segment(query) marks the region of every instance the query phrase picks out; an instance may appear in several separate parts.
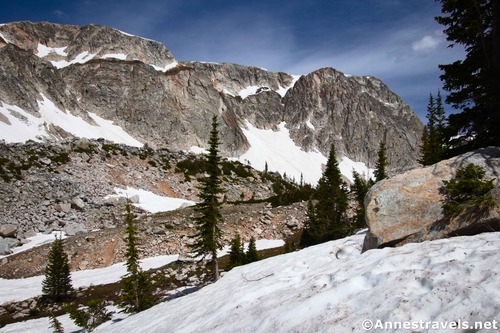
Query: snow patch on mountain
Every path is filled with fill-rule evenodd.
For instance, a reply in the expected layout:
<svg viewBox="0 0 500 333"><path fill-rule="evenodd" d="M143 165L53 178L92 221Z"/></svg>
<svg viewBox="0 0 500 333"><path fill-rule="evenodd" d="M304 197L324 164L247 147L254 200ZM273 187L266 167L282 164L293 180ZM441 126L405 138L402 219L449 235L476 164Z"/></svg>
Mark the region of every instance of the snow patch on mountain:
<svg viewBox="0 0 500 333"><path fill-rule="evenodd" d="M246 128L242 129L251 147L242 155L238 159L241 163L247 163L248 161L253 168L263 171L267 165L268 170L278 172L283 175L285 172L287 177L299 182L302 176L303 181L312 185L316 185L323 172L323 166L327 161L327 157L317 150L307 152L295 144L291 138L285 122L279 123L277 131L259 129L255 127L248 121L245 122ZM339 163L339 168L344 176L352 182L353 181L352 172L354 170L366 177L373 177L373 169L369 169L363 162L356 162L344 156Z"/></svg>
<svg viewBox="0 0 500 333"><path fill-rule="evenodd" d="M363 179L367 180L374 177L374 173L375 169L368 168L365 163L361 162L356 162L352 160L345 156L339 161L339 169L342 175L344 176L352 183L354 182L353 171L356 171Z"/></svg>
<svg viewBox="0 0 500 333"><path fill-rule="evenodd" d="M7 43L11 43L11 41L7 38L0 32L0 38L1 38ZM1 24L4 25L6 24Z"/></svg>
<svg viewBox="0 0 500 333"><path fill-rule="evenodd" d="M24 142L31 139L36 141L40 141L41 137L46 136L46 131L44 127L42 119L34 116L26 112L17 106L8 104L0 101L0 138L8 142Z"/></svg>
<svg viewBox="0 0 500 333"><path fill-rule="evenodd" d="M59 69L62 68L75 64L83 64L93 59L96 55L97 54L92 54L87 51L84 51L71 60L70 61L66 60L50 61L55 67Z"/></svg>
<svg viewBox="0 0 500 333"><path fill-rule="evenodd" d="M253 126L249 121L245 121L245 126L242 130L251 147L242 155L237 159L243 163L249 161L252 167L258 170L264 170L267 164L268 170L278 172L282 174L286 173L287 178L294 179L298 182L302 176L304 182L315 185L322 174L322 164L326 164L327 159L323 154L316 150L307 152L295 144L291 138L285 122L279 123L277 131L259 129Z"/></svg>
<svg viewBox="0 0 500 333"><path fill-rule="evenodd" d="M78 64L82 64L96 58L103 59L115 59L125 61L127 60L128 55L123 53L109 53L101 55L92 54L87 51L82 52L71 60L67 59L68 55L66 51L67 46L65 47L49 47L43 44L39 44L37 48L37 56L43 59L52 54L54 54L67 58L62 60L49 60L56 68L60 69L71 65ZM179 64L175 61L170 63L169 63L162 67L150 64L154 69L158 71L165 72L170 69L174 68Z"/></svg>
<svg viewBox="0 0 500 333"><path fill-rule="evenodd" d="M306 122L306 126L313 130L315 130L315 128L313 124L312 124L310 120L307 120Z"/></svg>
<svg viewBox="0 0 500 333"><path fill-rule="evenodd" d="M130 146L141 147L144 145L124 131L121 127L116 125L111 121L89 112L89 116L98 124L97 126L89 124L81 118L70 114L69 111L63 112L50 100L42 94L42 100L38 101L39 113L40 117L36 117L16 106L0 102L0 138L8 142L23 142L30 140L40 141L45 137L50 137L47 128L51 125L57 126L70 133L78 137L95 139L102 138L118 143L122 143Z"/></svg>
<svg viewBox="0 0 500 333"><path fill-rule="evenodd" d="M27 238L26 241L27 242L20 246L14 247L11 249L12 253L7 255L0 255L0 259L11 256L18 253L26 251L32 248L40 246L44 244L53 242L57 238L61 238L63 239L67 237L63 231L54 231L48 234L38 233L35 236Z"/></svg>
<svg viewBox="0 0 500 333"><path fill-rule="evenodd" d="M241 89L237 92L227 88L222 88L222 92L226 94L234 97L238 96L244 99L250 96L258 94L265 91L272 91L271 87L260 85L250 85L246 87ZM291 85L284 87L280 85L278 89L273 91L278 93L282 97L284 97L288 90L292 88L296 82L302 75L292 75L293 79Z"/></svg>
<svg viewBox="0 0 500 333"><path fill-rule="evenodd" d="M111 58L112 59L125 60L127 59L127 55L122 53L115 53L111 54L106 54L100 57L103 59L107 59Z"/></svg>
<svg viewBox="0 0 500 333"><path fill-rule="evenodd" d="M130 199L134 197L136 198L132 201L134 206L141 208L148 212L155 213L174 210L197 204L193 201L183 199L161 196L149 191L128 187L125 189L117 188L113 189L116 194L109 195L105 198L122 197Z"/></svg>
<svg viewBox="0 0 500 333"><path fill-rule="evenodd" d="M43 44L39 44L37 48L37 53L36 55L41 58L43 58L47 56L52 53L54 53L58 55L66 57L68 55L65 51L67 47L68 46L62 47L49 47Z"/></svg>
<svg viewBox="0 0 500 333"><path fill-rule="evenodd" d="M301 79L299 78L303 75L292 75L293 79L292 83L289 86L285 87L280 86L278 90L276 91L282 96L280 97L284 97L288 91L289 89L293 88L298 79Z"/></svg>
<svg viewBox="0 0 500 333"><path fill-rule="evenodd" d="M165 72L169 70L178 66L178 62L176 61L173 62L168 64L167 64L163 67L157 66L155 65L151 65L154 69L161 72Z"/></svg>
<svg viewBox="0 0 500 333"><path fill-rule="evenodd" d="M6 279L0 278L0 304L12 301L21 301L41 295L42 287L42 282L45 276L43 275L20 279ZM122 276L126 274L126 268L125 263L118 263L108 267L89 270L76 271L71 273L72 284L75 289L82 287L87 287L93 285L107 284L116 282L120 280ZM145 270L161 267L178 259L178 255L165 255L155 257L147 258L140 260L140 266Z"/></svg>
<svg viewBox="0 0 500 333"><path fill-rule="evenodd" d="M244 88L238 92L238 95L243 99L247 98L248 96L257 94L264 91L268 91L272 90L268 87L266 86L257 86L253 85Z"/></svg>

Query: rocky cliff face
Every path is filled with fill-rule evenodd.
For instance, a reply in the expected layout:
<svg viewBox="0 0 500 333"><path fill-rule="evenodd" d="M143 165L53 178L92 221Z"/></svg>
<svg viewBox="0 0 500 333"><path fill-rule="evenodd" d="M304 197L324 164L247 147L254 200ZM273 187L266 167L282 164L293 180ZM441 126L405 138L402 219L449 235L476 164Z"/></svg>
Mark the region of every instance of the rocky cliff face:
<svg viewBox="0 0 500 333"><path fill-rule="evenodd" d="M80 117L91 125L97 126L95 115L112 121L141 143L146 143L151 147L169 147L173 149L189 149L193 146L205 147L209 134L209 122L213 114L221 116L222 151L224 155L238 157L248 149L249 143L242 130L247 122L258 128L273 130L284 121L295 144L307 151L317 150L327 156L330 145L334 143L339 154L374 167L379 142L385 140L388 148L389 166L392 170L406 169L416 165L419 139L423 125L406 104L380 81L371 77L349 77L331 68L324 68L299 78L285 73L274 73L262 69L231 64L218 64L176 61L167 49L160 43L126 34L110 28L94 25L78 27L43 23L18 22L0 26L0 107L0 126L12 126L19 122L28 123L30 115L42 120L38 127L38 136L53 138L66 138L76 135L70 126L56 122L41 111L40 101L49 101L61 112Z"/></svg>
<svg viewBox="0 0 500 333"><path fill-rule="evenodd" d="M284 99L285 106L284 119L287 123L292 124L291 131L294 141L307 149L317 148L323 152L328 151L330 144L334 143L337 149L345 155L356 161L363 161L373 167L379 144L383 140L387 145L389 162L392 168L406 169L415 165L415 160L418 155L418 146L420 141L421 125L416 116L404 102L387 88L380 80L372 77L347 77L343 74L331 68L324 68L304 76L297 82L291 93L286 95ZM406 148L399 147L402 143Z"/></svg>

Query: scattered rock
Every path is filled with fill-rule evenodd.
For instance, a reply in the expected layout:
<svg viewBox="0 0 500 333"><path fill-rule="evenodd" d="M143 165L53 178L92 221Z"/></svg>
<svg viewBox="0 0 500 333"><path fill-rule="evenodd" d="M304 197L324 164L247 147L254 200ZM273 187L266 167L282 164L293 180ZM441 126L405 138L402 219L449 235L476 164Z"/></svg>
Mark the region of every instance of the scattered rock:
<svg viewBox="0 0 500 333"><path fill-rule="evenodd" d="M136 204L140 203L140 199L139 195L134 195L130 197L129 200L131 203Z"/></svg>
<svg viewBox="0 0 500 333"><path fill-rule="evenodd" d="M59 212L63 212L66 213L70 211L71 209L71 204L69 203L58 203L55 205L55 209Z"/></svg>
<svg viewBox="0 0 500 333"><path fill-rule="evenodd" d="M36 236L36 232L32 229L28 229L30 230L25 231L23 236L25 237L23 238L30 238Z"/></svg>
<svg viewBox="0 0 500 333"><path fill-rule="evenodd" d="M81 262L80 262L78 266L79 269L81 270L85 270L87 267L89 263L89 262L85 260Z"/></svg>
<svg viewBox="0 0 500 333"><path fill-rule="evenodd" d="M73 200L71 202L71 208L79 210L83 210L85 207L85 203L82 199L77 197L78 198L73 198Z"/></svg>
<svg viewBox="0 0 500 333"><path fill-rule="evenodd" d="M286 222L286 225L291 229L298 229L300 225L300 224L298 220L295 216L292 216L290 220L289 218Z"/></svg>
<svg viewBox="0 0 500 333"><path fill-rule="evenodd" d="M18 229L17 225L11 224L7 224L3 225L0 225L0 236L3 237L14 237Z"/></svg>
<svg viewBox="0 0 500 333"><path fill-rule="evenodd" d="M87 233L88 230L82 224L76 223L68 223L64 228L63 230L66 234L68 236L75 236L75 235Z"/></svg>
<svg viewBox="0 0 500 333"><path fill-rule="evenodd" d="M12 253L12 252L8 243L1 237L0 238L0 255L7 255Z"/></svg>

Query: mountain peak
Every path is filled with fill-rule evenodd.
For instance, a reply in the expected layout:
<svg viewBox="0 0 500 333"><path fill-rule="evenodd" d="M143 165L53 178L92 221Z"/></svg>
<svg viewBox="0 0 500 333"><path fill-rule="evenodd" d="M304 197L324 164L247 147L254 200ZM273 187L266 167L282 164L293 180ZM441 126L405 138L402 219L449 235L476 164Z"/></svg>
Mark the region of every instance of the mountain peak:
<svg viewBox="0 0 500 333"><path fill-rule="evenodd" d="M178 150L190 150L194 147L206 148L209 135L208 123L213 115L220 116L221 152L225 157L240 158L251 149L251 142L264 142L251 139L248 123L256 129L274 132L285 130L295 149L327 156L331 143L336 145L339 157L371 167L375 164L379 142L384 141L388 149L389 167L392 171L408 169L417 165L420 137L423 126L419 119L403 101L378 79L346 75L332 68L323 68L301 76L272 72L260 68L227 63L177 62L172 54L159 42L130 35L115 29L93 24L82 26L61 25L49 23L16 22L0 26L0 36L6 43L0 50L0 58L4 70L0 75L0 117L1 137L7 141L17 140L7 133L26 133L23 137L38 140L59 139L71 136L86 136L92 138L107 132L107 139L128 143L106 124L112 124L137 142L147 143L149 147L167 147ZM297 179L310 168L293 166L297 162L287 158L287 152L281 152L288 166L275 166L281 170L287 169ZM275 158L278 153L265 146L252 148ZM77 117L83 121L77 130L68 120ZM40 102L54 107L50 112L40 106ZM321 159L317 159L315 167L321 169Z"/></svg>

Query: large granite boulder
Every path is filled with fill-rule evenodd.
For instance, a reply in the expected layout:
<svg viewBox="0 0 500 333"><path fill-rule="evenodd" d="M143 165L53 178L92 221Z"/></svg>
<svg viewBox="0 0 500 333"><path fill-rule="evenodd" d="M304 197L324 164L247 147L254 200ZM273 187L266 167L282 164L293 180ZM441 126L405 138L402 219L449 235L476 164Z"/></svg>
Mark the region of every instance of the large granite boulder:
<svg viewBox="0 0 500 333"><path fill-rule="evenodd" d="M411 170L407 172L379 182L370 190L365 199L366 218L369 230L365 239L363 250L413 242L417 242L459 235L465 235L488 231L499 230L500 212L500 187L498 179L500 172L500 148L490 147L471 152L443 161L431 166ZM497 206L485 212L471 214L466 212L452 219L444 218L441 206L443 197L439 190L443 185L442 181L451 179L458 168L464 167L470 163L485 167L487 179L493 179L496 186L491 192Z"/></svg>

